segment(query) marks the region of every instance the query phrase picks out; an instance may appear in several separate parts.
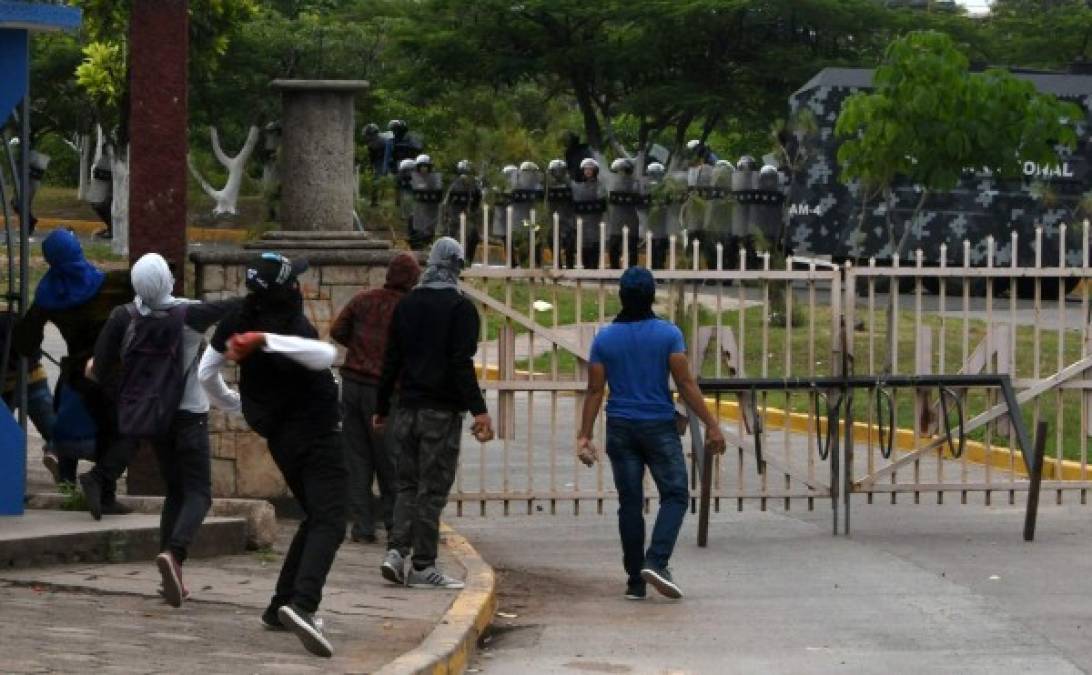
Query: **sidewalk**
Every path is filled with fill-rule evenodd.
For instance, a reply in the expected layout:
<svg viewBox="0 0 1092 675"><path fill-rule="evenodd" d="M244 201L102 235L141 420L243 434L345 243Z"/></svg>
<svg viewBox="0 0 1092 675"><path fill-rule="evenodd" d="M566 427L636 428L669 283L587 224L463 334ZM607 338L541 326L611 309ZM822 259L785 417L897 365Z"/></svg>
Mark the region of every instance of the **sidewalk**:
<svg viewBox="0 0 1092 675"><path fill-rule="evenodd" d="M295 524L284 522L274 550L207 559L192 559L185 567L186 583L194 596L180 609L172 609L158 597L159 575L151 561L138 563L64 565L0 572L0 672L91 671L109 673L152 672L371 672L419 646L440 623L459 592L412 590L391 585L378 574L385 547L344 542L328 581L320 613L337 653L331 661L310 656L292 634L263 630L258 617L266 607ZM446 545L441 548L440 564L457 577L467 573Z"/></svg>

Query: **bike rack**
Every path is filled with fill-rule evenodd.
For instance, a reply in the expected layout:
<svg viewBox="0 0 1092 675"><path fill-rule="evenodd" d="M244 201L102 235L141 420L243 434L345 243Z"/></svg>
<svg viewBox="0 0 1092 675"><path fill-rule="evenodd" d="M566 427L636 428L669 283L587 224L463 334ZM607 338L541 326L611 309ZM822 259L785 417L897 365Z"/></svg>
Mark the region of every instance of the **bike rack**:
<svg viewBox="0 0 1092 675"><path fill-rule="evenodd" d="M874 390L881 451L885 459L890 457L894 448L895 414L891 389L938 389L946 445L953 457L960 457L966 445L963 405L957 390L971 388L998 388L1005 403L1030 480L1025 520L1024 537L1027 542L1034 539L1047 426L1045 422L1038 423L1034 447L1030 441L1009 374L855 376L849 373L847 358L843 363L845 375L799 378L729 378L699 379L699 386L705 394L714 396L718 402L724 393L750 394L753 406L759 392L782 391L810 392L815 395L816 429L820 459L830 459L830 474L833 535L839 534L839 479L843 479L844 531L848 536L850 529L851 471L842 472L839 465L853 466L853 395L856 390ZM704 547L707 543L713 467L713 457L705 453L699 425L691 414L692 447L695 457L695 467L700 473L698 545ZM759 423L754 430L756 455L760 474L765 470L761 455L762 429ZM827 420L826 439L822 437L819 413L820 399L827 402ZM958 420L954 442L948 402L954 402ZM838 424L843 424L844 440L839 454Z"/></svg>

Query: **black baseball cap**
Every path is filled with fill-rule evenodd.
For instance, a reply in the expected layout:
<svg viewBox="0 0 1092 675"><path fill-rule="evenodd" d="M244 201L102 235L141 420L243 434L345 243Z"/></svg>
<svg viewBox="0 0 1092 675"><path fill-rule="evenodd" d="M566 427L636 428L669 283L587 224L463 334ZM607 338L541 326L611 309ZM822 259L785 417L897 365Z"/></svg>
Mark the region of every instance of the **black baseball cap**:
<svg viewBox="0 0 1092 675"><path fill-rule="evenodd" d="M259 255L247 265L245 283L248 289L259 292L285 286L307 270L309 266L305 259L290 260L281 254L273 252L266 252Z"/></svg>

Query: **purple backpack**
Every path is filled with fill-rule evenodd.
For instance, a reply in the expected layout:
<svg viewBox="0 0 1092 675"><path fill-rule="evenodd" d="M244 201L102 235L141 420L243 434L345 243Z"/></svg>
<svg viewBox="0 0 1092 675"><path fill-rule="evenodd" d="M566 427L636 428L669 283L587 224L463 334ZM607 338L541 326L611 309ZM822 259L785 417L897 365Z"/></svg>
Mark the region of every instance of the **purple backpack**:
<svg viewBox="0 0 1092 675"><path fill-rule="evenodd" d="M144 317L131 302L126 307L131 317L122 342L120 383L118 403L118 417L119 431L122 436L137 438L154 438L163 436L168 432L183 396L189 368L183 368L184 346L183 337L186 305L182 304L165 311L155 311Z"/></svg>

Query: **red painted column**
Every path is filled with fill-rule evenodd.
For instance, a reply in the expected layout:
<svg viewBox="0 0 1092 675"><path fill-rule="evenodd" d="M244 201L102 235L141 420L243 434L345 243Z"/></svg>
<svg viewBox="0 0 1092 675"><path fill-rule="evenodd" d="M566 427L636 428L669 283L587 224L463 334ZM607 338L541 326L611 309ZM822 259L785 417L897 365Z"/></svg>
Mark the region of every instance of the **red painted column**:
<svg viewBox="0 0 1092 675"><path fill-rule="evenodd" d="M185 276L187 165L188 0L132 0L130 32L130 142L129 249L131 262L148 252L161 253L174 268L178 292L182 291Z"/></svg>
<svg viewBox="0 0 1092 675"><path fill-rule="evenodd" d="M132 0L130 43L129 255L132 262L149 251L161 254L174 268L177 294L183 292L186 264L187 123L188 49L188 0ZM136 495L165 494L152 449L143 442L129 465L127 481L128 493Z"/></svg>

